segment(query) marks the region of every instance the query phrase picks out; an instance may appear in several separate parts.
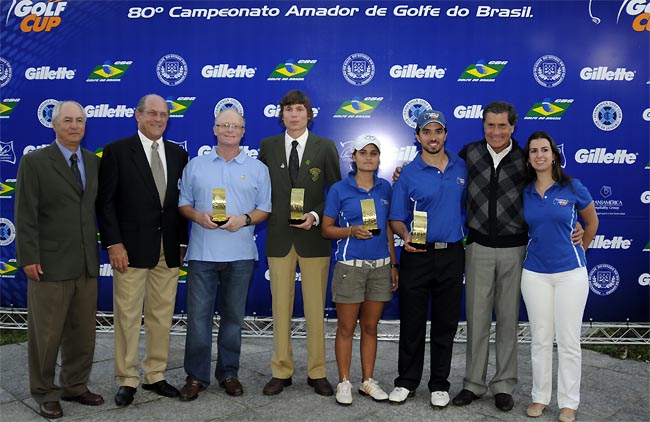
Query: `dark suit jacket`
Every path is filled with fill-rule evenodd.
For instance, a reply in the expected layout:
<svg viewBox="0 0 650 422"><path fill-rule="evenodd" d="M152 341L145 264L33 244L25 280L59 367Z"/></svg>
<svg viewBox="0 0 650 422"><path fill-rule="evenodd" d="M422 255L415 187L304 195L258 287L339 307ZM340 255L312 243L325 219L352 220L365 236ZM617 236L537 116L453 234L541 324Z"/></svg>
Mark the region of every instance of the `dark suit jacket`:
<svg viewBox="0 0 650 422"><path fill-rule="evenodd" d="M154 268L159 260L161 237L167 266L171 268L180 266L180 245L188 242L187 221L178 213L179 183L183 169L188 160L187 152L174 143L164 140L167 174L167 187L165 200L162 208L149 163L137 133L136 135L110 143L104 147L99 173L99 191L97 201L97 213L101 242L104 248L122 242L127 250L130 267L141 268Z"/></svg>
<svg viewBox="0 0 650 422"><path fill-rule="evenodd" d="M322 237L320 227L314 227L308 231L289 227L291 186L284 142L285 133L262 139L259 159L268 166L272 188L272 210L267 226L266 255L272 257L282 257L287 255L293 245L300 256L307 257L325 257L331 255L330 242ZM341 179L338 151L333 141L309 132L300 167L297 187L305 188L304 207L305 212L315 211L321 219L324 209L326 188L330 186Z"/></svg>
<svg viewBox="0 0 650 422"><path fill-rule="evenodd" d="M98 277L99 269L99 257L95 219L95 201L97 196L99 160L90 150L80 148L83 158L86 176L86 184L83 193L75 181L70 166L54 141L50 146L25 155L20 162L17 179L15 209L17 262L21 266L40 263L44 274L40 277L42 281L57 281L73 279L80 277L85 268L90 277Z"/></svg>

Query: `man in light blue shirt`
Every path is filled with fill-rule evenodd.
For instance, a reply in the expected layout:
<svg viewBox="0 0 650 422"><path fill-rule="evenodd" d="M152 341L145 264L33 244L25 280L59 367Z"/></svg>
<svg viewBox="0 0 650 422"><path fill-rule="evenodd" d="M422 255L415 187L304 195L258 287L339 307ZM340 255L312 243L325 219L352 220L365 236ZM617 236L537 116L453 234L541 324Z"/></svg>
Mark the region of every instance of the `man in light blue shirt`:
<svg viewBox="0 0 650 422"><path fill-rule="evenodd" d="M216 293L219 288L220 327L217 342L218 349L215 378L231 397L243 395L243 388L238 379L238 374L241 345L241 324L244 318L248 289L258 255L254 234L254 225L266 220L271 210L271 185L267 167L257 160L248 156L239 146L245 131L244 119L236 109L229 108L219 113L215 120L214 133L217 138L217 145L209 154L193 158L183 171L178 209L192 224L188 251L187 306L188 315L184 367L187 374L186 383L180 394L181 400L188 401L197 398L199 393L210 384L210 373L213 317ZM224 188L226 195L226 224L218 225L212 221L212 193L214 188Z"/></svg>

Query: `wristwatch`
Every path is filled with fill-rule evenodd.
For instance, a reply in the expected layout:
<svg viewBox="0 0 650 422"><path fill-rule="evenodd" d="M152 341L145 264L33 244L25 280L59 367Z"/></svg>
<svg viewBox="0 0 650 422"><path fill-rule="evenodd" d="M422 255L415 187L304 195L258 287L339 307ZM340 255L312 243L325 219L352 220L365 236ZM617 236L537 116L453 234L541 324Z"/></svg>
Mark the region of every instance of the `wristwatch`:
<svg viewBox="0 0 650 422"><path fill-rule="evenodd" d="M252 224L252 220L249 214L244 214L246 218L245 222L245 226L250 226Z"/></svg>

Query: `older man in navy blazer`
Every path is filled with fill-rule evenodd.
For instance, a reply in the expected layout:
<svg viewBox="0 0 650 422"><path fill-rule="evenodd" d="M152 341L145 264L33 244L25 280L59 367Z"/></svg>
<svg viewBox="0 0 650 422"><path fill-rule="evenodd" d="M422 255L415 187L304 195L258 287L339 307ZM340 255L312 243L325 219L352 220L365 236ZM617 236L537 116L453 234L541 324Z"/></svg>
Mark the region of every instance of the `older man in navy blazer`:
<svg viewBox="0 0 650 422"><path fill-rule="evenodd" d="M97 210L102 247L108 248L110 262L114 270L115 377L120 387L115 397L116 404L121 407L131 404L140 381L138 367L138 345L143 307L146 338L146 354L142 364L144 375L143 388L168 397L179 396L178 390L166 382L164 375L168 358L170 329L175 302L179 268L181 264L181 245L187 245L187 222L178 212L179 180L188 159L188 153L175 144L162 138L170 115L168 105L162 97L151 94L143 97L138 103L135 114L138 125L138 134L113 142L104 148L99 174L99 188Z"/></svg>

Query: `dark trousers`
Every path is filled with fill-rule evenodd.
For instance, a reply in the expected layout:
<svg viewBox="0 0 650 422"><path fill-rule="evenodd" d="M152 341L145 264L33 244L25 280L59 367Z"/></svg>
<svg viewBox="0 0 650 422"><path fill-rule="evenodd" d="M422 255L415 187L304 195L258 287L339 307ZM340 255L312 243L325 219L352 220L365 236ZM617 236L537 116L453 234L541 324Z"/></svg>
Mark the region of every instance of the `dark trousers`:
<svg viewBox="0 0 650 422"><path fill-rule="evenodd" d="M431 304L430 353L431 372L428 387L430 391L449 391L450 384L447 379L450 372L454 337L456 332L459 318L463 286L464 252L461 241L450 245L445 249L435 249L431 246L423 253L410 253L403 250L400 259L399 289L400 331L398 366L399 375L394 382L394 386L415 390L419 385L423 371L428 305Z"/></svg>

